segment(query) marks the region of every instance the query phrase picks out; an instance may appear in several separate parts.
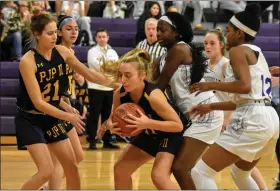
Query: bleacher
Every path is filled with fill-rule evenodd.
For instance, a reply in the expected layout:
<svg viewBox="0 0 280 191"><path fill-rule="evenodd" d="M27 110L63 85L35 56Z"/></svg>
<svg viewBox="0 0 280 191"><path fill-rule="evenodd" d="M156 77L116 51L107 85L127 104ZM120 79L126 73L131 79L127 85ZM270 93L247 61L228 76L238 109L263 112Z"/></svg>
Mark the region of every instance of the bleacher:
<svg viewBox="0 0 280 191"><path fill-rule="evenodd" d="M18 69L19 63L15 62L0 62L0 135L14 135L15 131L14 118L16 110L16 97L18 89L18 82L19 71ZM90 19L92 20L91 24L93 35L98 28L106 28L109 32L110 39L109 43L117 52L120 56L127 52L135 47L134 39L136 32L136 20L132 19L111 19L97 18L95 17ZM263 23L254 43L262 49L265 56L269 65L270 66L279 65L279 55L280 51L279 44L279 25L273 24ZM87 61L87 53L90 47L82 47L74 47L75 53L78 58L81 62L86 63ZM202 36L201 32L200 34L195 34ZM197 41L194 43L202 43Z"/></svg>

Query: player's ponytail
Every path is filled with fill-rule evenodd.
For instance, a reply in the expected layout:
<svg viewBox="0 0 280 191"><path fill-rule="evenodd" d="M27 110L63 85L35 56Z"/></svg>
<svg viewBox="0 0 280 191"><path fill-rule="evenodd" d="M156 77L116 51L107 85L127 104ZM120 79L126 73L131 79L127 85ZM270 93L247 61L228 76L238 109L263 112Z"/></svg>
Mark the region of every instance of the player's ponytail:
<svg viewBox="0 0 280 191"><path fill-rule="evenodd" d="M207 65L206 63L207 59L205 55L203 54L204 48L202 47L197 47L199 46L192 44L194 43L189 43L189 44L191 48L192 57L191 72L191 80L189 85L191 85L200 81L204 75L204 74L207 70Z"/></svg>
<svg viewBox="0 0 280 191"><path fill-rule="evenodd" d="M149 67L152 61L152 59L148 52L144 50L139 48L135 48L124 55L117 61L110 61L112 60L105 61L103 58L103 63L100 68L101 71L108 80L111 81L117 82L119 79L119 67L121 63L126 63L137 64L137 69L138 67L139 72L145 72L146 74L146 80L150 81L151 72L151 68Z"/></svg>

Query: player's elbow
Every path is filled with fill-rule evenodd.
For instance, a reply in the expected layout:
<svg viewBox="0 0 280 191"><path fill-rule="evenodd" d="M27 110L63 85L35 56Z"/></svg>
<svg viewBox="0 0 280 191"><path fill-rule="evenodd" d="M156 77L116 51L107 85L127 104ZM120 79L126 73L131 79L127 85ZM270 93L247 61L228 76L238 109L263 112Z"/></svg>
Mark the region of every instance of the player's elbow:
<svg viewBox="0 0 280 191"><path fill-rule="evenodd" d="M43 113L44 113L43 109L44 111L44 101L41 99L35 99L37 100L32 100L32 102L35 108L39 111Z"/></svg>
<svg viewBox="0 0 280 191"><path fill-rule="evenodd" d="M250 93L251 89L251 84L242 84L242 86L240 86L239 90L241 91L239 93L243 94L247 94Z"/></svg>
<svg viewBox="0 0 280 191"><path fill-rule="evenodd" d="M175 128L174 129L175 131L173 132L182 132L183 128L183 126L182 122L176 122Z"/></svg>

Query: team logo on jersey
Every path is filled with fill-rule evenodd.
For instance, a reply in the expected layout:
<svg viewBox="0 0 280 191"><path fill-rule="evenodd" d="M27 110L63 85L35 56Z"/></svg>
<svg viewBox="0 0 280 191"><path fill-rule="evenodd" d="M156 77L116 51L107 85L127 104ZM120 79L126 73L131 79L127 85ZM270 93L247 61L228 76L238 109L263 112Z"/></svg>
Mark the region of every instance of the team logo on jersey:
<svg viewBox="0 0 280 191"><path fill-rule="evenodd" d="M43 67L43 63L39 63L41 64L37 64L37 68Z"/></svg>
<svg viewBox="0 0 280 191"><path fill-rule="evenodd" d="M230 122L230 123L227 127L227 131L229 132L236 137L239 138L247 128L248 124L247 120L246 120L243 115L243 118L242 116L235 117L234 116Z"/></svg>

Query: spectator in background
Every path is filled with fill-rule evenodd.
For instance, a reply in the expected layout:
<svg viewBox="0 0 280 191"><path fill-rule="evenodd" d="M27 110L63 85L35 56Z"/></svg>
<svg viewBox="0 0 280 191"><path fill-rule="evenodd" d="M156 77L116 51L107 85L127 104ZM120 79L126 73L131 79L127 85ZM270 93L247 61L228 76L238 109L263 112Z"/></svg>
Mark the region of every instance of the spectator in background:
<svg viewBox="0 0 280 191"><path fill-rule="evenodd" d="M1 12L3 16L4 21L6 21L6 23L8 19L10 15L10 14L18 9L18 5L14 2L12 1L9 1L5 2L3 7L1 11Z"/></svg>
<svg viewBox="0 0 280 191"><path fill-rule="evenodd" d="M173 5L174 6L170 6L167 11L168 12L179 12L178 8L177 7Z"/></svg>
<svg viewBox="0 0 280 191"><path fill-rule="evenodd" d="M137 22L137 27L136 40L136 44L137 44L141 41L145 39L146 35L145 34L145 21L150 18L154 18L158 20L161 16L162 14L160 6L158 2L149 2L148 6L147 7L143 13L140 17Z"/></svg>
<svg viewBox="0 0 280 191"><path fill-rule="evenodd" d="M214 1L212 5L213 5L213 8L217 8L218 7L218 3L220 3L220 8L223 9L228 10L233 12L234 14L245 10L246 4L246 2L242 1L232 0L234 1L228 1L220 0L218 1Z"/></svg>
<svg viewBox="0 0 280 191"><path fill-rule="evenodd" d="M151 2L152 3L154 2L152 1L140 1L138 0L134 2L134 8L135 6L133 13L133 17L136 19L138 19L145 11ZM162 14L166 13L165 12L165 10L164 1L157 1L159 5L161 13Z"/></svg>
<svg viewBox="0 0 280 191"><path fill-rule="evenodd" d="M95 139L97 131L99 118L101 113L101 124L103 124L109 117L111 113L113 98L113 88L106 87L99 84L88 82L89 111L89 114L87 124L87 132L88 136L87 139L90 144L89 149L94 150L96 149L96 139ZM115 61L119 59L118 55L115 50L112 49L110 45L108 45L109 36L107 31L104 29L100 29L96 31L95 39L96 38L97 45L91 48L88 52L88 57L87 59L89 68L100 72L100 67L103 63L104 59L105 61L111 60ZM102 138L103 142L103 148L119 149L118 145L114 145L110 139L111 137L110 131L107 131Z"/></svg>
<svg viewBox="0 0 280 191"><path fill-rule="evenodd" d="M51 8L48 1L33 1L32 4L34 6L40 7L41 9L41 11L46 12L51 12Z"/></svg>
<svg viewBox="0 0 280 191"><path fill-rule="evenodd" d="M27 1L21 1L20 0L18 9L10 14L7 20L5 32L2 36L2 46L8 48L4 48L5 53L8 53L5 55L11 57L5 59L10 59L15 61L19 61L21 59L22 55L22 43L25 44L30 38L29 34L30 36L29 30L29 26L31 19L31 14L30 12L31 8L31 4Z"/></svg>
<svg viewBox="0 0 280 191"><path fill-rule="evenodd" d="M179 13L184 15L185 11L186 11L186 7L190 7L194 9L194 14L193 27L195 30L199 30L203 29L203 25L202 27L201 23L203 15L203 7L200 1L195 1L185 0L183 1L173 1L173 3L177 8Z"/></svg>
<svg viewBox="0 0 280 191"><path fill-rule="evenodd" d="M108 1L106 4L106 6L104 10L103 11L103 17L106 18L123 18L125 17L125 13L119 5L117 5L115 1Z"/></svg>
<svg viewBox="0 0 280 191"><path fill-rule="evenodd" d="M150 18L145 21L145 31L146 39L143 40L138 43L137 48L140 48L146 50L151 56L153 61L163 55L164 53L165 55L166 50L163 46L162 48L157 41L157 26L158 20L157 20L154 18ZM152 70L153 66L151 65L149 67L150 70L148 71ZM148 78L148 79L152 79L149 75ZM150 64L154 64L152 63L154 62L150 63Z"/></svg>
<svg viewBox="0 0 280 191"><path fill-rule="evenodd" d="M81 31L86 31L88 35L89 39L89 45L92 46L96 43L94 42L91 30L90 21L91 23L90 17L87 17L86 14L85 7L86 9L85 2L86 1L63 1L61 9L62 9L62 14L64 14L68 16L72 16L76 21Z"/></svg>

